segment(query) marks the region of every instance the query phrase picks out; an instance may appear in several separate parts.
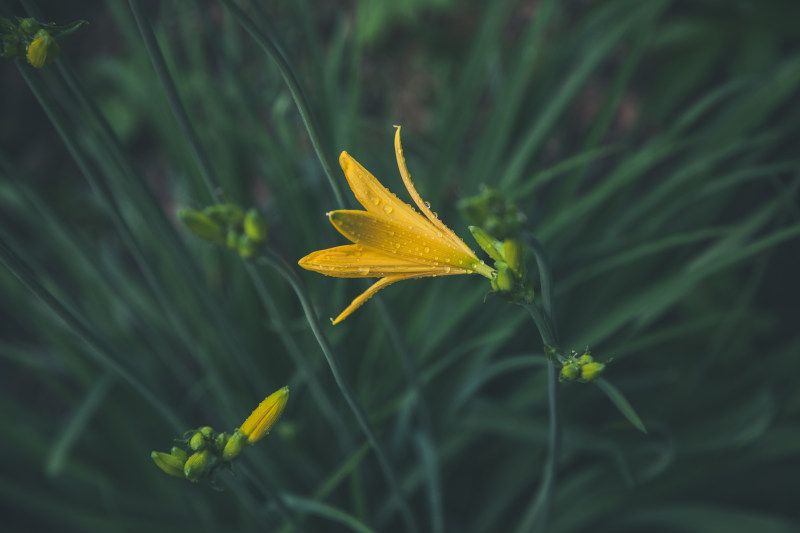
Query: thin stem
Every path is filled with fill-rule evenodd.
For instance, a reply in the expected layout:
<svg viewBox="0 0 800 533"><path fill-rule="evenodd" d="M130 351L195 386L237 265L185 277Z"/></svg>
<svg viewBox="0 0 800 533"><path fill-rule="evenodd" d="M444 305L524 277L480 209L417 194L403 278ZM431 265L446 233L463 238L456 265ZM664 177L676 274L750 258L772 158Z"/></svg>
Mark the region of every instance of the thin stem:
<svg viewBox="0 0 800 533"><path fill-rule="evenodd" d="M535 497L523 519L517 529L517 533L528 533L532 531L544 531L548 529L549 516L556 485L558 460L561 436L561 430L558 391L558 372L555 364L549 360L547 367L549 434L547 455L540 483ZM534 255L539 272L541 291L541 296L544 312L535 304L521 304L531 315L545 345L558 346L557 330L554 319L552 270L543 245L533 236L525 234L524 238Z"/></svg>
<svg viewBox="0 0 800 533"><path fill-rule="evenodd" d="M345 206L340 185L333 172L332 166L323 149L319 134L319 129L306 98L290 64L276 40L259 28L245 12L230 0L219 0L231 12L236 19L250 34L275 63L281 74L293 98L309 136L310 140L324 170L334 194L337 204L341 206Z"/></svg>
<svg viewBox="0 0 800 533"><path fill-rule="evenodd" d="M265 250L259 260L275 269L291 286L300 302L308 322L316 339L322 350L336 383L373 448L390 490L398 506L408 531L416 532L418 529L409 506L400 489L399 483L386 453L378 440L372 425L341 371L337 358L330 344L320 325L319 320L302 283L296 275L280 257L270 250Z"/></svg>

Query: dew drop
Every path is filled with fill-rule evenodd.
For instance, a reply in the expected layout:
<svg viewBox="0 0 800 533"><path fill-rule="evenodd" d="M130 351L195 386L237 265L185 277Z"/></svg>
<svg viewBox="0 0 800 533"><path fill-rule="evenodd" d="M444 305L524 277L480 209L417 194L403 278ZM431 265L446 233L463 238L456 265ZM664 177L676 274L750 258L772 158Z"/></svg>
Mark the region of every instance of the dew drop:
<svg viewBox="0 0 800 533"><path fill-rule="evenodd" d="M427 253L430 251L430 248L426 246L424 249L424 252Z"/></svg>
<svg viewBox="0 0 800 533"><path fill-rule="evenodd" d="M452 270L451 269L448 265L447 267L444 267L443 271L445 272L443 273L448 273Z"/></svg>
<svg viewBox="0 0 800 533"><path fill-rule="evenodd" d="M380 200L379 198L375 196L371 196L370 201L376 206L380 204Z"/></svg>
<svg viewBox="0 0 800 533"><path fill-rule="evenodd" d="M431 205L429 202L425 202L426 207L430 209Z"/></svg>
<svg viewBox="0 0 800 533"><path fill-rule="evenodd" d="M384 205L383 208L384 211L388 214L390 214L393 210L393 208L392 207L388 205Z"/></svg>
<svg viewBox="0 0 800 533"><path fill-rule="evenodd" d="M387 232L389 236L390 237L391 237L395 235L395 232L393 231L389 231Z"/></svg>
<svg viewBox="0 0 800 533"><path fill-rule="evenodd" d="M361 266L357 269L359 273L364 274L368 274L370 271L369 267L363 266Z"/></svg>
<svg viewBox="0 0 800 533"><path fill-rule="evenodd" d="M400 248L401 244L400 246L400 243L395 243L395 248Z"/></svg>

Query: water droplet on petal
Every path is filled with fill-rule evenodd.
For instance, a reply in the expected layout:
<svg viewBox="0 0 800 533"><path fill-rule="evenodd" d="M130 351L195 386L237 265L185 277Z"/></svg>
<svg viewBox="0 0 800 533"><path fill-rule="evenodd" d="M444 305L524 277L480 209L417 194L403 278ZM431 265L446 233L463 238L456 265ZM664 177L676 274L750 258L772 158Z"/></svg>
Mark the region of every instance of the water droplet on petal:
<svg viewBox="0 0 800 533"><path fill-rule="evenodd" d="M383 208L384 211L388 214L390 214L393 210L393 208L392 207L388 205L384 205Z"/></svg>
<svg viewBox="0 0 800 533"><path fill-rule="evenodd" d="M429 202L425 202L426 207L430 209L431 205Z"/></svg>
<svg viewBox="0 0 800 533"><path fill-rule="evenodd" d="M376 206L380 204L380 200L379 198L375 196L371 196L370 201Z"/></svg>
<svg viewBox="0 0 800 533"><path fill-rule="evenodd" d="M445 266L443 270L445 273L449 273L451 270L451 269L448 265L446 268Z"/></svg>
<svg viewBox="0 0 800 533"><path fill-rule="evenodd" d="M430 251L430 248L426 246L424 249L424 252L427 253Z"/></svg>
<svg viewBox="0 0 800 533"><path fill-rule="evenodd" d="M359 266L358 269L357 269L360 274L368 274L370 271L369 267L363 266Z"/></svg>
<svg viewBox="0 0 800 533"><path fill-rule="evenodd" d="M387 232L390 237L391 237L395 235L395 232L393 231L389 231Z"/></svg>

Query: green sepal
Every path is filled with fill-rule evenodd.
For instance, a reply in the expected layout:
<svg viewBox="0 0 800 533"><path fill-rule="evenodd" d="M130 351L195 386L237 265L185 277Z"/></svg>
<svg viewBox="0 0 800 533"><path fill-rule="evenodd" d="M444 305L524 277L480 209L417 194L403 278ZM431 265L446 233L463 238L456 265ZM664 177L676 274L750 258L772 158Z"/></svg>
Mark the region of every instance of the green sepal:
<svg viewBox="0 0 800 533"><path fill-rule="evenodd" d="M502 244L497 241L482 228L477 226L469 226L469 229L478 245L494 260L498 262L504 262L505 260L502 253L502 249L503 248L498 249L498 244L501 248Z"/></svg>

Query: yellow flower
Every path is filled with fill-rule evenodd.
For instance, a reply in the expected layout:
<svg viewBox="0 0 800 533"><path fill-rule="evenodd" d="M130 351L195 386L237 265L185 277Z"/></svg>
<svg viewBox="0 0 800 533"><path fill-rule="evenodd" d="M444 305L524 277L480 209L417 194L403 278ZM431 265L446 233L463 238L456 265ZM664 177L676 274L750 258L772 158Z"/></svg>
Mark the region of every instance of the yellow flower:
<svg viewBox="0 0 800 533"><path fill-rule="evenodd" d="M35 35L33 40L28 46L26 56L29 63L36 68L40 68L52 62L58 54L59 50L59 46L55 39L45 30L39 30Z"/></svg>
<svg viewBox="0 0 800 533"><path fill-rule="evenodd" d="M277 421L283 411L288 399L289 391L289 387L284 387L265 398L244 422L238 430L238 433L245 436L245 444L252 444L266 435Z"/></svg>
<svg viewBox="0 0 800 533"><path fill-rule="evenodd" d="M491 279L494 271L480 260L468 246L433 213L414 188L405 163L400 140L400 127L396 126L395 149L398 166L405 186L422 215L400 200L379 183L377 179L347 153L342 151L339 161L355 197L366 210L338 210L328 213L328 217L337 230L354 243L314 252L298 261L301 267L334 277L376 277L381 278L351 303L332 323L337 324L348 316L381 289L397 281L434 276L476 273Z"/></svg>

